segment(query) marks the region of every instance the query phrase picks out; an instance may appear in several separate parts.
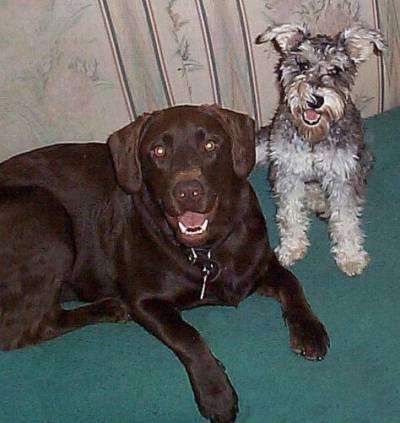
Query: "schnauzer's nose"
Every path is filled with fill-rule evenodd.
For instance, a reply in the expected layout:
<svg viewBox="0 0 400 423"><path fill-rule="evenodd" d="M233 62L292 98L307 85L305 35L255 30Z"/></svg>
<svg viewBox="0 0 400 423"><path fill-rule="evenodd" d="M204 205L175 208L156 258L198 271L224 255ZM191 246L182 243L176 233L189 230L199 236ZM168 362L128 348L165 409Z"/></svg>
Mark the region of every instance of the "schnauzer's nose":
<svg viewBox="0 0 400 423"><path fill-rule="evenodd" d="M186 181L181 181L177 183L173 189L173 195L175 199L179 202L183 203L192 202L196 202L200 200L204 195L204 189L202 185L199 181L195 180L190 180Z"/></svg>
<svg viewBox="0 0 400 423"><path fill-rule="evenodd" d="M317 109L321 107L324 103L324 99L322 96L314 95L313 96L313 101L307 101L307 105L311 108L313 109Z"/></svg>

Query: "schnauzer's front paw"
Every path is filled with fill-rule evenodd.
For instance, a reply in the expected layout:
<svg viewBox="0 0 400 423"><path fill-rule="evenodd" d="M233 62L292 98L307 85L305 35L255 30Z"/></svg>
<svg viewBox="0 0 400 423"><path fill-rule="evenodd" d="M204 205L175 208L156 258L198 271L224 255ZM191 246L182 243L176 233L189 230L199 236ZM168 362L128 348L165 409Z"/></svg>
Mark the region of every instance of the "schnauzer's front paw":
<svg viewBox="0 0 400 423"><path fill-rule="evenodd" d="M305 255L309 244L307 239L297 242L296 244L292 242L290 246L289 244L283 243L275 249L278 259L281 264L286 267L290 266L298 260L302 259Z"/></svg>
<svg viewBox="0 0 400 423"><path fill-rule="evenodd" d="M363 250L361 250L355 253L341 250L335 253L335 260L339 268L345 273L349 276L353 276L360 275L368 264L370 260L369 256L367 252Z"/></svg>
<svg viewBox="0 0 400 423"><path fill-rule="evenodd" d="M298 313L286 314L286 320L289 328L290 340L290 347L295 353L303 356L309 360L322 360L327 353L330 343L328 335L324 326L315 316L297 312Z"/></svg>

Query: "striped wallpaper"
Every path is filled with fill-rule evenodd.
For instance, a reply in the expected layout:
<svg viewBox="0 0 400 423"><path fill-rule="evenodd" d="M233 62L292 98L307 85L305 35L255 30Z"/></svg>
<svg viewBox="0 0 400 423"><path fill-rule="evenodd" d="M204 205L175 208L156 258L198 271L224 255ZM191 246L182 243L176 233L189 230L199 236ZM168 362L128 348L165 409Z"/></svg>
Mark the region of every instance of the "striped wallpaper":
<svg viewBox="0 0 400 423"><path fill-rule="evenodd" d="M365 117L400 105L400 0L288 0L284 2L275 0L77 0L66 2L62 0L39 0L35 2L20 1L0 3L0 65L3 71L0 75L0 123L3 135L0 158L40 145L61 141L105 140L108 134L144 112L184 103L217 103L254 116L259 125L267 123L275 110L278 99L278 88L274 71L278 57L272 46L254 44L255 37L272 23L299 22L308 24L313 31L333 34L357 21L372 27L379 27L388 39L390 49L381 57L376 56L361 66L354 93L355 101Z"/></svg>

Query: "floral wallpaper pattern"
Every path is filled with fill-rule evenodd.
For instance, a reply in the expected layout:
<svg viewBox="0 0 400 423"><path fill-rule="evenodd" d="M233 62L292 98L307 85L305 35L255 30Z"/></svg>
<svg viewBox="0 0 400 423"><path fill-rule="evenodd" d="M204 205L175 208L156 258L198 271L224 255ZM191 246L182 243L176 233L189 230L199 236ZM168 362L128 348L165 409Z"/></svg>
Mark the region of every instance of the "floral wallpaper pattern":
<svg viewBox="0 0 400 423"><path fill-rule="evenodd" d="M0 132L0 158L41 145L62 141L93 139L106 136L114 119L116 125L128 119L107 41L96 1L83 0L67 1L0 1ZM111 121L107 122L102 118L112 95L113 105L109 112Z"/></svg>
<svg viewBox="0 0 400 423"><path fill-rule="evenodd" d="M0 159L38 146L59 142L95 140L104 141L110 133L144 112L184 103L217 103L252 115L260 125L269 122L278 102L278 88L274 71L278 57L272 46L254 44L254 38L270 24L292 22L306 23L313 31L334 34L355 22L362 22L372 27L379 27L388 39L389 49L382 57L375 57L361 66L353 97L365 117L400 105L400 0L257 0L36 0L0 0Z"/></svg>

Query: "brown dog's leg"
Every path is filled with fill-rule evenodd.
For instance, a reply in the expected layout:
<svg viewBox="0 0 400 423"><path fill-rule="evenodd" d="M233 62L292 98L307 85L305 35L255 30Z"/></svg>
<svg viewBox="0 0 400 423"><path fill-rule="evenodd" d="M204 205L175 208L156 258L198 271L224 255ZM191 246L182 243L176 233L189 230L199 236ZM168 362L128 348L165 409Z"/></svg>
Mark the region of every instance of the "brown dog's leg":
<svg viewBox="0 0 400 423"><path fill-rule="evenodd" d="M18 348L57 336L58 331L53 325L59 309L58 301L61 283L69 277L73 261L73 247L70 235L70 222L64 209L52 195L43 189L30 187L16 187L0 189L0 348L5 349Z"/></svg>
<svg viewBox="0 0 400 423"><path fill-rule="evenodd" d="M105 298L98 301L70 310L60 310L60 312L56 324L60 334L65 333L80 327L90 324L105 322L126 322L129 318L126 305L119 298Z"/></svg>
<svg viewBox="0 0 400 423"><path fill-rule="evenodd" d="M0 188L0 349L8 350L22 347L55 337L70 330L90 323L123 320L127 315L126 308L119 299L109 298L72 310L62 310L59 302L61 286L70 276L74 258L74 250L71 235L72 229L67 213L55 198L44 189L28 187Z"/></svg>
<svg viewBox="0 0 400 423"><path fill-rule="evenodd" d="M326 355L329 344L329 338L323 325L312 311L305 297L299 282L295 276L289 271L280 265L275 255L271 254L268 268L267 277L258 289L258 293L262 295L271 296L278 300L281 304L284 318L289 328L290 341L290 345L294 352L302 355L311 360L320 360Z"/></svg>
<svg viewBox="0 0 400 423"><path fill-rule="evenodd" d="M171 349L177 356L185 367L189 377L200 412L205 417L216 423L228 423L234 421L237 413L237 396L227 376L221 363L213 356L208 347L197 331L182 319L180 314L173 305L161 300L145 300L132 307L131 314L134 319Z"/></svg>

